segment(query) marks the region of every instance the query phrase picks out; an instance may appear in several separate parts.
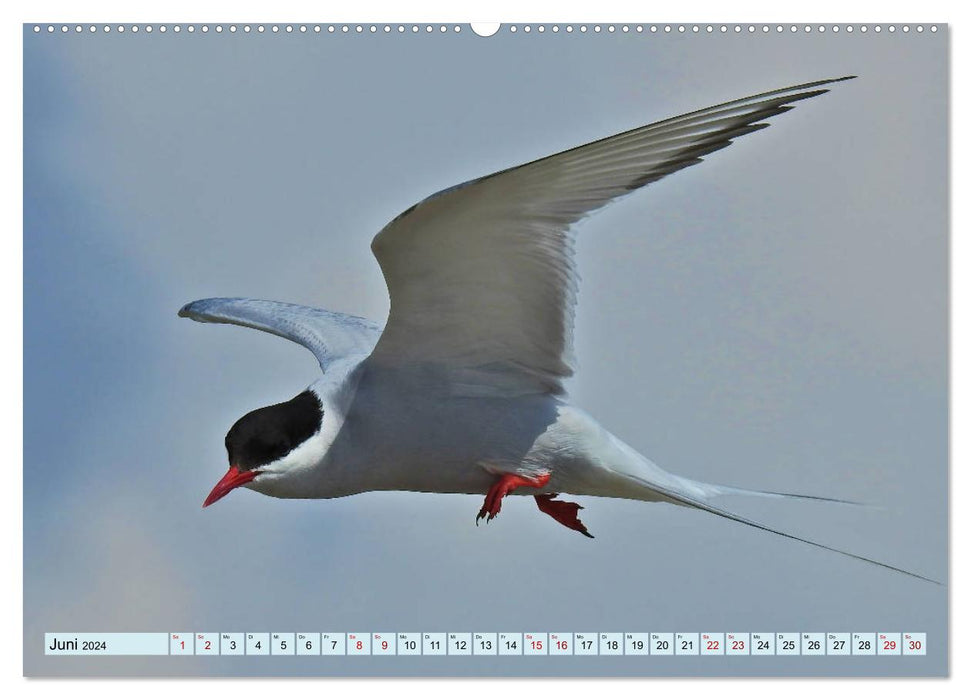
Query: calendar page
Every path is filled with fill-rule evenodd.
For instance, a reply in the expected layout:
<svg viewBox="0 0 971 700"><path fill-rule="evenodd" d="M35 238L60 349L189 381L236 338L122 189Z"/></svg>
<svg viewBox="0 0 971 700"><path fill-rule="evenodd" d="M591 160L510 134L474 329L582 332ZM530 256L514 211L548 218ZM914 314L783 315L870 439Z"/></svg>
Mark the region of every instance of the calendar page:
<svg viewBox="0 0 971 700"><path fill-rule="evenodd" d="M939 676L948 674L948 27L943 24L566 24L100 23L24 24L24 674L30 676Z"/></svg>

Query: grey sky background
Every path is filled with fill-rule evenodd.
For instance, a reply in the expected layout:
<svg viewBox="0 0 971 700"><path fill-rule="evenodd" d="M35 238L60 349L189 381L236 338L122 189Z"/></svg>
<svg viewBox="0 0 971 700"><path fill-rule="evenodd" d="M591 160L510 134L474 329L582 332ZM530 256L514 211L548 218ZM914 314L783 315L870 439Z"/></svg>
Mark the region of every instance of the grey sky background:
<svg viewBox="0 0 971 700"><path fill-rule="evenodd" d="M749 94L824 77L861 76L773 120L773 126L600 212L582 225L578 254L582 284L575 332L580 371L570 385L574 401L628 443L669 471L708 481L866 501L879 509L733 498L724 505L779 528L943 580L947 577L947 34L803 35L500 34L483 40L464 28L460 35L35 34L24 29L24 440L24 661L27 675L143 674L364 675L940 674L946 671L947 590L707 515L673 507L584 497L584 520L598 539L581 538L539 513L528 499L511 499L492 525L473 527L481 497L385 493L328 501L280 501L241 490L204 512L200 502L225 470L223 435L239 415L298 394L319 372L311 355L296 345L251 330L193 324L175 316L181 304L200 297L241 295L303 303L384 320L389 302L369 246L371 237L398 212L443 187L655 120ZM41 655L45 631L927 631L929 655L923 658L346 658L74 659Z"/></svg>

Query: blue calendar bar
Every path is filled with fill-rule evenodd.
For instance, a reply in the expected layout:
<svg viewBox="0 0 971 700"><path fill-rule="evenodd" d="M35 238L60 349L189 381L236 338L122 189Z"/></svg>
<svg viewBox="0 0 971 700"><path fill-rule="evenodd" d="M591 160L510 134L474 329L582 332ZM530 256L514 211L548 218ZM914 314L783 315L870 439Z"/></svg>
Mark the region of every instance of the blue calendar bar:
<svg viewBox="0 0 971 700"><path fill-rule="evenodd" d="M161 655L180 656L218 655L275 656L521 656L757 656L926 656L926 633L872 632L760 632L678 632L603 632L597 633L539 632L508 633L480 632L419 633L415 632L259 632L237 633L172 632L162 633L46 633L45 655L89 656Z"/></svg>

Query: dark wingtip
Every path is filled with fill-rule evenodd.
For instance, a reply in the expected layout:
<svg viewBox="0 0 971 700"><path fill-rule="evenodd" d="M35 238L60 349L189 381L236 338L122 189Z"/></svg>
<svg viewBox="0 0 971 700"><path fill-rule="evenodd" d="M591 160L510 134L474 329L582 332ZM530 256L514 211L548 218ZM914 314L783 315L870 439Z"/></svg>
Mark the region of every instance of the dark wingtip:
<svg viewBox="0 0 971 700"><path fill-rule="evenodd" d="M850 80L855 79L859 76L856 75L845 75L845 76L820 80L813 83L807 84L806 87L826 85Z"/></svg>

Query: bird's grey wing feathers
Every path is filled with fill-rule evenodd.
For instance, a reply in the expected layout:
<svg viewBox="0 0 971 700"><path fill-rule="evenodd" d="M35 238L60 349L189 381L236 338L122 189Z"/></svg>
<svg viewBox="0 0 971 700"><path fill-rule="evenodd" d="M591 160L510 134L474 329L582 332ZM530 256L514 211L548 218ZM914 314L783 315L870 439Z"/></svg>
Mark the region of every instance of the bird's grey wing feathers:
<svg viewBox="0 0 971 700"><path fill-rule="evenodd" d="M179 316L202 322L232 324L261 330L298 343L312 352L324 371L333 362L343 357L370 353L382 331L380 324L355 316L309 307L280 302L242 298L211 298L190 302L179 311Z"/></svg>
<svg viewBox="0 0 971 700"><path fill-rule="evenodd" d="M661 121L460 185L431 196L392 220L374 239L371 247L382 269L392 302L387 324L371 359L386 364L433 362L446 367L459 383L482 395L539 392L562 393L562 380L573 373L572 336L577 282L570 225L610 201L701 160L704 155L728 146L734 138L768 126L762 121L791 109L791 103L827 92L821 86L836 80L824 80L760 94Z"/></svg>

